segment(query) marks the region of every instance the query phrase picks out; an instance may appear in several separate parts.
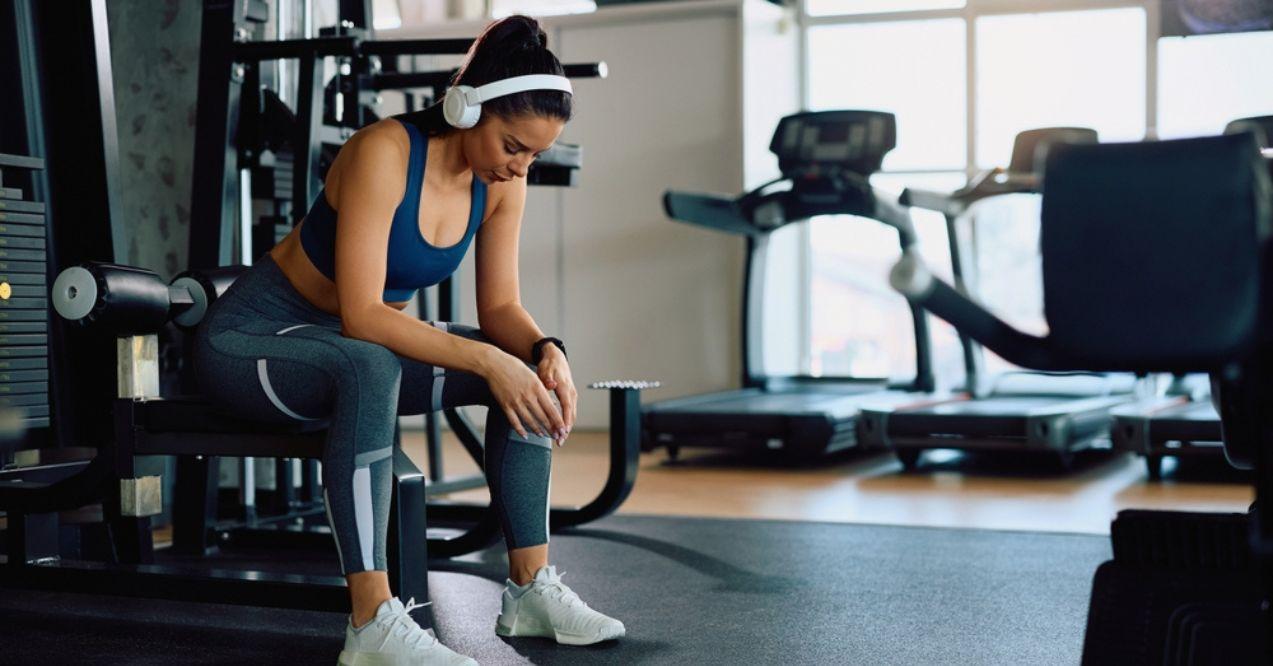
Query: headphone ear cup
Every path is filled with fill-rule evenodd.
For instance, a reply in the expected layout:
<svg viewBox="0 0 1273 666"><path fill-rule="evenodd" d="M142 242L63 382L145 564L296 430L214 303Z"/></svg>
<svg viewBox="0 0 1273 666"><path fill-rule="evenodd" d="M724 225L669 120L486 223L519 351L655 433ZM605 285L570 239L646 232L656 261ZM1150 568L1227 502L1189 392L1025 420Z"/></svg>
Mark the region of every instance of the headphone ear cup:
<svg viewBox="0 0 1273 666"><path fill-rule="evenodd" d="M478 105L468 106L464 106L464 115L457 127L466 129L474 127L480 119L482 107L479 103Z"/></svg>
<svg viewBox="0 0 1273 666"><path fill-rule="evenodd" d="M473 90L473 87L460 85L449 88L443 100L443 114L446 121L453 127L464 129L470 128L476 125L481 113L481 105L469 106L466 97L466 93Z"/></svg>

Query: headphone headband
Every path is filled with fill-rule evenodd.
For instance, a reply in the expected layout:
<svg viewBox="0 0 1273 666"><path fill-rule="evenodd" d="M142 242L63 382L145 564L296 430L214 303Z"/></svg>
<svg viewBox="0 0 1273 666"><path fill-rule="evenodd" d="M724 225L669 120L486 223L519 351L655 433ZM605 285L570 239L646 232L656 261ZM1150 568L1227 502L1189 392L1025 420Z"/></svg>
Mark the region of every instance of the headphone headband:
<svg viewBox="0 0 1273 666"><path fill-rule="evenodd" d="M488 83L476 88L463 85L454 86L448 89L443 100L444 117L451 126L459 128L469 128L475 126L480 118L482 103L499 97L531 90L555 90L573 94L572 86L566 77L555 75L533 74L513 77Z"/></svg>
<svg viewBox="0 0 1273 666"><path fill-rule="evenodd" d="M532 74L513 77L496 81L465 91L466 102L471 106L480 104L495 98L531 90L556 90L573 94L572 87L568 78L562 76L541 74Z"/></svg>

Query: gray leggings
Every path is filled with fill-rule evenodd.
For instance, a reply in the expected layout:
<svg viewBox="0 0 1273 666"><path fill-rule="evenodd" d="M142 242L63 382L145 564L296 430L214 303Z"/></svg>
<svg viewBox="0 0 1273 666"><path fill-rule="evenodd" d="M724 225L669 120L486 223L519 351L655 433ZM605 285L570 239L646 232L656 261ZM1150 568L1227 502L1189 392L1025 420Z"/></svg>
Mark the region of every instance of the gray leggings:
<svg viewBox="0 0 1273 666"><path fill-rule="evenodd" d="M552 443L547 437L520 438L497 406L485 380L479 376L430 365L397 354L381 345L342 336L339 318L313 307L291 284L267 254L215 301L196 333L194 364L200 387L210 399L238 416L267 422L330 421L322 463L323 494L344 574L387 569L385 545L391 492L394 434L398 416L468 405L488 405L483 462L491 495L509 549L547 544L547 519ZM490 344L477 328L434 322L443 331Z"/></svg>

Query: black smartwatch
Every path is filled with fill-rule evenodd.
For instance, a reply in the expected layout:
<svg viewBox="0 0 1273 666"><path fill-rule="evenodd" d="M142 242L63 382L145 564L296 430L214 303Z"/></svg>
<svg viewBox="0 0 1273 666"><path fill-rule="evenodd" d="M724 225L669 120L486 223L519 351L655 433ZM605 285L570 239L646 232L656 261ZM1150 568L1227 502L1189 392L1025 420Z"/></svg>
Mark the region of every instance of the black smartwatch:
<svg viewBox="0 0 1273 666"><path fill-rule="evenodd" d="M532 347L532 364L538 365L542 358L543 345L550 343L559 348L565 356L566 352L564 344L561 340L553 337L545 337L534 343Z"/></svg>

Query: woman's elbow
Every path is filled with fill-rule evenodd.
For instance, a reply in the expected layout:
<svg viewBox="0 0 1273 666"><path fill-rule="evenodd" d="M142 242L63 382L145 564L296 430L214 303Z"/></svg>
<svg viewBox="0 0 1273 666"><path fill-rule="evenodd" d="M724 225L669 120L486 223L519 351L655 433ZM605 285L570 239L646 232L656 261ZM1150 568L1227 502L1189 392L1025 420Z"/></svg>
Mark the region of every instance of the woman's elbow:
<svg viewBox="0 0 1273 666"><path fill-rule="evenodd" d="M359 308L341 308L341 334L346 337L370 341L374 342L376 337L376 328L374 324L378 316L382 317L383 313L376 312L376 307L372 305Z"/></svg>

